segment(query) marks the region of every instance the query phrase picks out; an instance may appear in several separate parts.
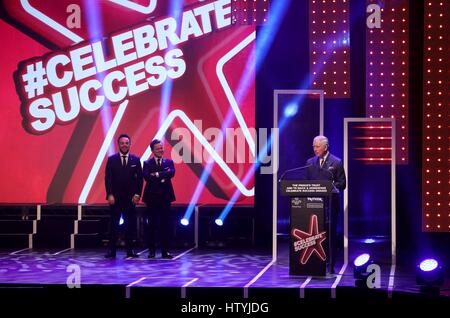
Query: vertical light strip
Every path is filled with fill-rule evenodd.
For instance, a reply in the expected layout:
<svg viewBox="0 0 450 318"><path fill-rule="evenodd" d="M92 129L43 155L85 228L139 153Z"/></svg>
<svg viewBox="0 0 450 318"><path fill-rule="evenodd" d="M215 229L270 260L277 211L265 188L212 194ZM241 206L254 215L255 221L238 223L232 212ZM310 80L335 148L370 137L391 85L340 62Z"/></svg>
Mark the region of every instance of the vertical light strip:
<svg viewBox="0 0 450 318"><path fill-rule="evenodd" d="M349 0L309 0L309 37L310 59L310 75L311 87L318 89L323 89L325 97L330 98L346 98L350 97L350 27Z"/></svg>
<svg viewBox="0 0 450 318"><path fill-rule="evenodd" d="M450 142L449 125L450 111L449 70L450 52L448 44L450 40L449 31L450 21L450 2L442 0L429 0L424 3L424 37L423 102L422 151L422 230L430 232L450 232Z"/></svg>
<svg viewBox="0 0 450 318"><path fill-rule="evenodd" d="M368 79L366 83L366 116L372 118L391 118L396 119L397 127L397 164L408 164L408 158L408 88L409 65L408 61L409 51L409 2L405 0L389 0L379 1L369 0L366 4L378 4L381 8L381 28L366 28L366 75Z"/></svg>

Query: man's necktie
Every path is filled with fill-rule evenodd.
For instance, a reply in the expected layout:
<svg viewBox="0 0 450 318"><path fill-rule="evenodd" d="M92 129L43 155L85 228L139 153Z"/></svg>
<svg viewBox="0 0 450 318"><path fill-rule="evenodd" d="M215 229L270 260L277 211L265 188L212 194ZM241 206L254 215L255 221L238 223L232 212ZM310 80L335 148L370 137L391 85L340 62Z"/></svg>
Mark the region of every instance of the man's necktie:
<svg viewBox="0 0 450 318"><path fill-rule="evenodd" d="M122 156L122 166L125 167L126 167L126 156Z"/></svg>
<svg viewBox="0 0 450 318"><path fill-rule="evenodd" d="M161 158L158 158L157 161L157 165L160 166L161 166Z"/></svg>
<svg viewBox="0 0 450 318"><path fill-rule="evenodd" d="M320 167L322 168L324 164L324 160L322 157L320 160Z"/></svg>

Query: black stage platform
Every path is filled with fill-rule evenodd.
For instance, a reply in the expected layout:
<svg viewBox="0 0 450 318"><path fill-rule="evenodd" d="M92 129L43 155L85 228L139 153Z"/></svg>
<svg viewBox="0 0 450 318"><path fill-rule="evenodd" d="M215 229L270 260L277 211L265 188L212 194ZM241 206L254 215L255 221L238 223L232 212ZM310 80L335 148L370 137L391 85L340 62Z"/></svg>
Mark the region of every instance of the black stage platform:
<svg viewBox="0 0 450 318"><path fill-rule="evenodd" d="M446 303L450 303L450 280L446 280L439 297L421 293L416 283L414 269L401 266L393 267L389 264L381 264L381 289L356 288L353 276L353 266L340 263L336 265L337 274L324 277L311 277L289 276L287 244L280 244L278 261L272 262L271 252L255 249L219 249L193 248L173 251L174 259L170 260L162 259L159 254L155 259L147 259L147 250L141 250L138 258L128 259L123 251L119 252L116 259L104 259L104 249L24 249L20 250L2 249L0 253L0 288L1 298L14 302L55 299L70 302L75 300L85 302L95 301L122 304L130 304L141 303L151 305L171 303L167 310L182 313L183 309L200 310L194 306L205 304L212 304L216 306L216 312L242 312L245 307L233 308L232 303L246 304L255 302L254 311L262 311L264 306L271 308L272 312L308 303L328 303L332 304L357 302L362 303L408 303L415 304L419 301Z"/></svg>

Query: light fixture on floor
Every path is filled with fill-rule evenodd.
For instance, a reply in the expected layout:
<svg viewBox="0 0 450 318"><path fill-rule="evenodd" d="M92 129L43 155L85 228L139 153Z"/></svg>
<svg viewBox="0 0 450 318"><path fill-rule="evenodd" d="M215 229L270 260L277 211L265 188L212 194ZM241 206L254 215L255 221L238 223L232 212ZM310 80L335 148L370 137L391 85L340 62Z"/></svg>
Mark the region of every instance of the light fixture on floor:
<svg viewBox="0 0 450 318"><path fill-rule="evenodd" d="M363 288L379 288L380 282L380 266L376 265L371 257L369 253L365 253L358 256L353 262L354 266L354 270L355 286ZM371 278L368 282L369 275Z"/></svg>
<svg viewBox="0 0 450 318"><path fill-rule="evenodd" d="M430 294L439 295L440 291L440 287L443 285L444 277L442 266L436 259L428 258L423 260L417 265L416 270L416 284L420 286L420 292Z"/></svg>

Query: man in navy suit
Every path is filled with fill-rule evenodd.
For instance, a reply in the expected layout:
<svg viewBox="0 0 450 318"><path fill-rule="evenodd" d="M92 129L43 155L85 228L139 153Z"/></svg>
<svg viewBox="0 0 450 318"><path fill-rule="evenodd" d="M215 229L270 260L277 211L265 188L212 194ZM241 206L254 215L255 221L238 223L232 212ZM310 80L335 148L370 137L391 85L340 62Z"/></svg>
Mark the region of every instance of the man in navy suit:
<svg viewBox="0 0 450 318"><path fill-rule="evenodd" d="M164 151L163 146L160 140L155 139L149 144L154 155L155 156L144 162L143 173L146 184L144 191L143 200L147 206L147 212L149 229L148 238L149 251L148 258L154 258L156 251L156 242L158 238L160 242L162 258L171 259L172 257L169 253L169 245L171 229L170 214L171 203L176 200L171 180L175 174L175 169L173 161L169 159L163 158Z"/></svg>
<svg viewBox="0 0 450 318"><path fill-rule="evenodd" d="M328 138L324 136L316 136L313 141L313 149L316 156L308 159L306 165L308 166L305 172L305 176L307 180L331 180L334 186L337 190L342 191L346 188L346 177L343 165L342 160L333 155L329 151L329 145ZM329 239L329 269L330 273L334 273L334 268L337 249L337 235L336 231L339 206L339 198L338 193L333 193L330 204L330 215L328 220L330 232L328 237Z"/></svg>
<svg viewBox="0 0 450 318"><path fill-rule="evenodd" d="M136 222L136 218L135 205L139 202L142 190L143 182L142 166L139 157L130 153L131 139L127 134L121 134L117 140L119 148L119 152L109 157L106 166L105 176L106 198L110 206L111 218L110 230L109 251L104 257L113 258L116 256L116 243L120 225L119 223L121 214L123 216L127 257L137 257L132 248L132 237Z"/></svg>

